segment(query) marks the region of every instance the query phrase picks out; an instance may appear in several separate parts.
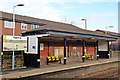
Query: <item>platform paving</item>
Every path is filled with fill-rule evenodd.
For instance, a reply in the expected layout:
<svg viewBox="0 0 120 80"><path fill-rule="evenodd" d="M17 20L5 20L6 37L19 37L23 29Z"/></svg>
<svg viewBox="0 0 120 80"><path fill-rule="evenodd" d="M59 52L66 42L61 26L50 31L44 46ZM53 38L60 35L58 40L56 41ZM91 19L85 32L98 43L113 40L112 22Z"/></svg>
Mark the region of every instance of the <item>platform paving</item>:
<svg viewBox="0 0 120 80"><path fill-rule="evenodd" d="M64 70L66 70L83 67L92 66L96 65L109 63L119 61L118 58L119 57L113 57L109 59L105 59L93 60L89 60L88 62L88 60L83 63L84 62L75 62L64 65L62 64L58 64L50 65L42 66L39 68L35 68L23 69L12 71L7 71L3 72L2 76L1 74L0 77L3 78L10 78L8 79L19 78L26 77L38 75L48 73L59 71Z"/></svg>

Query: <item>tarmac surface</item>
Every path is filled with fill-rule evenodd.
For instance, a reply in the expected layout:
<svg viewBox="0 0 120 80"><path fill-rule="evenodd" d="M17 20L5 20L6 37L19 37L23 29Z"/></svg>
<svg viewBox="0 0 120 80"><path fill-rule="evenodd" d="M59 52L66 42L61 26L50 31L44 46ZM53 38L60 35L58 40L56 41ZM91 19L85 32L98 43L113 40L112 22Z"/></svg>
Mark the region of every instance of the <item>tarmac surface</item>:
<svg viewBox="0 0 120 80"><path fill-rule="evenodd" d="M44 66L42 66L39 68L34 68L22 69L11 71L6 71L1 74L3 75L0 75L1 79L3 78L7 79L6 78L8 79L21 78L25 77L34 76L47 73L52 73L53 72L67 70L76 68L80 68L84 67L97 65L109 63L119 61L118 58L119 57L113 57L109 59L105 59L93 60L88 60L84 62L73 62L65 65L61 64L52 64Z"/></svg>

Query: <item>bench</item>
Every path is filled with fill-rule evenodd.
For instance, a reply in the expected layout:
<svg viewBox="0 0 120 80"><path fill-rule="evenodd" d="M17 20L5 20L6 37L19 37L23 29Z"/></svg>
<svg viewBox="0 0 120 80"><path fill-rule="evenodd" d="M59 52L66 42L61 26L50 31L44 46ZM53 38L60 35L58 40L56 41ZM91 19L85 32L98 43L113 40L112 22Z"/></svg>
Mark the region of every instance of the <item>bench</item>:
<svg viewBox="0 0 120 80"><path fill-rule="evenodd" d="M48 56L46 59L46 63L48 66L48 63L52 62L56 62L61 63L61 59L57 56Z"/></svg>
<svg viewBox="0 0 120 80"><path fill-rule="evenodd" d="M88 54L90 53L85 53L85 59L92 59L92 55Z"/></svg>

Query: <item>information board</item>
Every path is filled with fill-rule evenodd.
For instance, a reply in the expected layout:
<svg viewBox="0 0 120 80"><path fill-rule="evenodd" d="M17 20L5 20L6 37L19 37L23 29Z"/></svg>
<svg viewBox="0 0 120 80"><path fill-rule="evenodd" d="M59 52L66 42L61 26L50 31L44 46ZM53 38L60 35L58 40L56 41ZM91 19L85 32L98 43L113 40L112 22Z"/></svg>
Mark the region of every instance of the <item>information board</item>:
<svg viewBox="0 0 120 80"><path fill-rule="evenodd" d="M3 51L10 51L14 49L15 50L27 50L27 37L17 36L3 35Z"/></svg>
<svg viewBox="0 0 120 80"><path fill-rule="evenodd" d="M98 50L101 51L108 51L108 43L105 41L99 41L98 44Z"/></svg>
<svg viewBox="0 0 120 80"><path fill-rule="evenodd" d="M38 38L33 36L29 36L28 39L28 53L31 54L37 54L38 52Z"/></svg>

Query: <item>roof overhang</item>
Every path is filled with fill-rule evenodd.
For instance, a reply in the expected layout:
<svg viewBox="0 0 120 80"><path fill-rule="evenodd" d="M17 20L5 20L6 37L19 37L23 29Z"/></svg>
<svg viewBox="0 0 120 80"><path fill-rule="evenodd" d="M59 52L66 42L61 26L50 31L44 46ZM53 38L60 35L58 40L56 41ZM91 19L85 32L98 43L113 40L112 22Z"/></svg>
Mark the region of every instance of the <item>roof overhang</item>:
<svg viewBox="0 0 120 80"><path fill-rule="evenodd" d="M111 37L102 36L98 35L100 36L96 35L87 34L73 33L64 32L56 31L49 31L49 34L59 36L57 35L68 36L79 38L87 38L96 39L100 40L98 39L103 40L112 41L117 40L117 38Z"/></svg>
<svg viewBox="0 0 120 80"><path fill-rule="evenodd" d="M23 33L23 35L28 36L34 36L38 37L49 36L53 36L54 34L54 37L71 37L82 38L86 39L84 38L89 38L98 40L102 40L113 41L117 40L119 38L114 37L110 37L101 35L97 35L87 34L79 33L67 32L63 31L49 30L40 30L38 31L31 32L25 33Z"/></svg>

